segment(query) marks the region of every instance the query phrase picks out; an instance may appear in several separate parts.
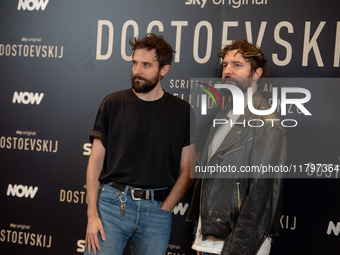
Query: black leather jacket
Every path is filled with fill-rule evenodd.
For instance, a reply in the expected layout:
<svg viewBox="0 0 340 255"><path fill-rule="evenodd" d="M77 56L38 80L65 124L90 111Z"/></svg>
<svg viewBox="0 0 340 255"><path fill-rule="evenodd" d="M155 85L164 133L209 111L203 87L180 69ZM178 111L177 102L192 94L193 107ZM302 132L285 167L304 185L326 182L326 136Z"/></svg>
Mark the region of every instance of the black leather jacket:
<svg viewBox="0 0 340 255"><path fill-rule="evenodd" d="M258 178L262 175L256 176L252 175L245 178L245 175L236 174L228 177L223 173L221 178L212 178L208 173L202 178L196 180L192 202L190 206L187 218L188 221L197 221L200 213L202 222L201 230L203 241L210 237L225 241L223 249L221 254L233 254L252 255L256 254L266 236L277 237L280 226L282 182L281 178ZM241 166L268 165L284 165L286 160L286 142L285 131L279 122L266 121L266 119L279 119L275 114L260 116L252 114L247 107L244 115L239 118L237 122L242 122L242 117L246 120L253 119L261 119L265 124L261 127L254 127L239 125L234 125L216 152L207 163L207 148L211 141L214 134L213 127L210 133L201 159L202 165L219 166L228 165L235 166L238 170ZM271 108L268 103L258 91L253 94L253 102L254 108L262 110ZM222 111L228 112L232 106L226 106ZM220 111L216 118L221 115Z"/></svg>

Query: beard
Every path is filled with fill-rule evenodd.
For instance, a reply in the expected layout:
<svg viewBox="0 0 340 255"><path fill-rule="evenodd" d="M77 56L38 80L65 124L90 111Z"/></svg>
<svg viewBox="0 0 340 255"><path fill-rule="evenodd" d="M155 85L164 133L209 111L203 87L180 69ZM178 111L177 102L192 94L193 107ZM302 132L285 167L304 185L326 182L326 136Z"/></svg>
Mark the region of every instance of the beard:
<svg viewBox="0 0 340 255"><path fill-rule="evenodd" d="M139 75L132 75L131 78L131 82L133 90L137 93L147 93L154 89L157 85L160 79L160 77L159 72L151 79L147 79Z"/></svg>
<svg viewBox="0 0 340 255"><path fill-rule="evenodd" d="M251 86L253 82L251 74L247 77L249 78L231 78L230 76L226 76L222 78L222 83L227 84L235 85L236 86L241 89L243 93L247 92L248 87L252 87Z"/></svg>

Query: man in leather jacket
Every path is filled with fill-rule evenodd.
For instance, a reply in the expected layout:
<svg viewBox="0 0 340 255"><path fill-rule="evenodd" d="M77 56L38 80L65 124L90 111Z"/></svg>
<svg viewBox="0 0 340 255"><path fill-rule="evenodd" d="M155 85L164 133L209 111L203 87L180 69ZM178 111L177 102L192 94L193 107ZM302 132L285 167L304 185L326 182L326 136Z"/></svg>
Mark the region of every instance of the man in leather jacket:
<svg viewBox="0 0 340 255"><path fill-rule="evenodd" d="M194 243L192 248L205 254L240 254L244 255L269 254L272 238L278 236L282 193L282 178L267 178L261 174L233 173L226 175L226 173L216 173L212 176L207 174L196 180L192 201L186 220L198 222ZM211 128L200 162L202 166L230 166L240 169L241 167L266 165L277 166L284 165L286 160L286 142L285 131L279 122L269 121L275 119L279 119L275 113L263 116L252 113L246 105L243 115L234 115L231 101L217 114L216 119L227 119L236 123L248 123L248 119L260 121L264 125L236 125L232 126L222 125ZM253 93L252 102L255 109L264 110L271 107L257 89L257 81L265 71L266 60L261 50L255 45L244 40L240 41L234 41L219 52L223 64L222 78L237 81L236 86L242 90L247 102L247 93ZM248 87L252 87L252 91L248 91Z"/></svg>

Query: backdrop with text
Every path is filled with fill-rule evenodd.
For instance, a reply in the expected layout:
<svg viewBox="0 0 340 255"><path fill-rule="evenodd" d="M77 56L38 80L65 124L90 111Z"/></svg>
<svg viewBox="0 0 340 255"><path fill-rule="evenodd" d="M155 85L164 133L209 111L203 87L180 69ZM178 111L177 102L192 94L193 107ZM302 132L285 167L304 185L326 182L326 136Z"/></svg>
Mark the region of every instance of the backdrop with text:
<svg viewBox="0 0 340 255"><path fill-rule="evenodd" d="M338 117L340 88L339 79L331 79L326 83L325 78L340 78L340 21L339 16L340 2L329 0L322 1L224 0L178 0L174 1L130 0L121 1L61 0L1 0L0 6L0 114L2 119L0 127L0 158L1 164L0 197L1 201L0 254L80 254L84 251L86 224L86 196L85 177L86 167L91 148L88 138L100 103L107 94L130 87L131 65L131 48L128 41L132 38L152 32L162 35L176 50L171 70L162 81L163 89L191 103L194 108L201 108L200 103L192 100L191 90L195 83L194 77L207 78L220 77L221 67L217 54L218 50L235 39L246 39L259 45L267 57L269 76L280 78L318 78L303 86L311 92L311 98L306 107L313 115L306 117L295 106L288 109L286 118L298 120L299 126L287 128L288 152L288 163L296 166L318 164L338 166L340 161L339 134L340 121ZM271 254L337 254L339 250L340 216L340 188L337 171L331 174L322 172L306 172L306 178L290 178L284 180L284 199L280 238L273 245ZM173 211L174 222L167 255L196 254L191 248L194 225L185 221L191 194L190 190ZM263 92L271 99L272 87L284 87L285 84L272 84L262 87Z"/></svg>

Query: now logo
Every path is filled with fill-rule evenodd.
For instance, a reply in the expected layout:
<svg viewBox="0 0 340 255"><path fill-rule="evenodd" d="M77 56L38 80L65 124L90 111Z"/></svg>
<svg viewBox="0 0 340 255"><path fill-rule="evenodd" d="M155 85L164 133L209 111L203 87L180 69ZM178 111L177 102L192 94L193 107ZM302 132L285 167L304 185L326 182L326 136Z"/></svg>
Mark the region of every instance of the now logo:
<svg viewBox="0 0 340 255"><path fill-rule="evenodd" d="M17 10L26 10L30 11L37 10L37 11L41 9L43 11L44 11L49 1L50 0L19 0L17 8Z"/></svg>
<svg viewBox="0 0 340 255"><path fill-rule="evenodd" d="M23 197L28 198L29 196L32 200L36 194L38 190L38 187L31 187L33 186L28 187L27 185L21 185L13 184L15 185L9 184L7 191L7 196L12 196L21 198Z"/></svg>
<svg viewBox="0 0 340 255"><path fill-rule="evenodd" d="M334 235L337 236L339 235L340 231L340 222L337 222L336 225L336 227L333 221L330 221L327 229L327 234L330 235L331 235L332 231Z"/></svg>
<svg viewBox="0 0 340 255"><path fill-rule="evenodd" d="M15 103L31 104L35 104L39 105L41 101L44 96L44 93L23 92L19 92L15 91L13 97L12 102Z"/></svg>
<svg viewBox="0 0 340 255"><path fill-rule="evenodd" d="M181 201L179 204L174 207L173 211L172 211L174 215L177 215L179 213L183 216L186 212L189 206L188 202L187 204L186 202L183 206L183 204Z"/></svg>

